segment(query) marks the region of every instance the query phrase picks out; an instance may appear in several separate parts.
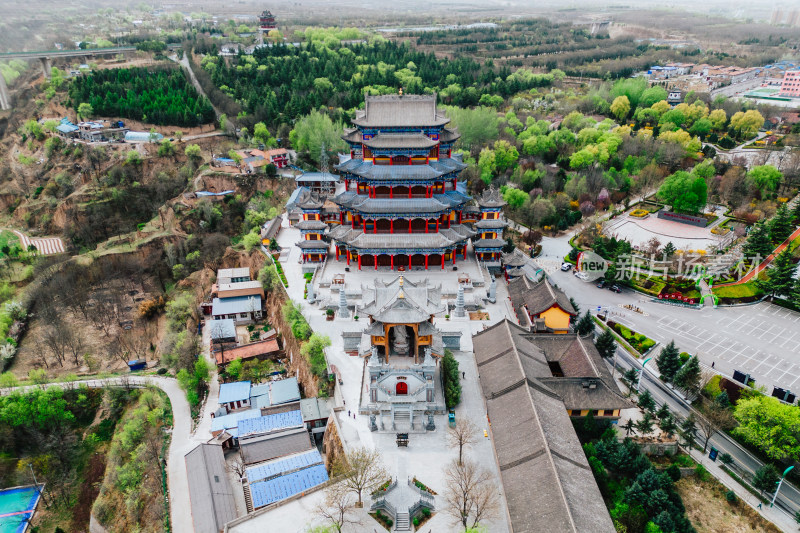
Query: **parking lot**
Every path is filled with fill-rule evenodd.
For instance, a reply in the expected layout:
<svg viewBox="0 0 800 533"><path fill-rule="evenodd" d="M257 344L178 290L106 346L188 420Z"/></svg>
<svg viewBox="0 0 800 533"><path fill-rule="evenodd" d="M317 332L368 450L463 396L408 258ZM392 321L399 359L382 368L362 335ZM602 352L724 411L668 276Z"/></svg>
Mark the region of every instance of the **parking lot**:
<svg viewBox="0 0 800 533"><path fill-rule="evenodd" d="M657 326L666 341L674 339L681 349L698 353L705 364L710 365L714 361L716 369L739 370L751 374L760 385L766 385L769 393L773 385L787 388L800 387L800 315L767 303L761 303L747 308L723 308L694 311L694 319L690 316L676 317L671 313L658 319Z"/></svg>

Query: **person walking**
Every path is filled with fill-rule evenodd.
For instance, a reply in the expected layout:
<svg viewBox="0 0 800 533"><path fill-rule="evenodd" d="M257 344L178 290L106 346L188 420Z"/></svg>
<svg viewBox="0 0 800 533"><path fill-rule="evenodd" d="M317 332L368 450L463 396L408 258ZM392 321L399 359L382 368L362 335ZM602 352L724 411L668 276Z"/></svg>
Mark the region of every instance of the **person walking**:
<svg viewBox="0 0 800 533"><path fill-rule="evenodd" d="M711 369L712 367L712 370L715 366L715 361L712 361Z"/></svg>
<svg viewBox="0 0 800 533"><path fill-rule="evenodd" d="M462 379L465 379L465 373L466 372L462 371Z"/></svg>
<svg viewBox="0 0 800 533"><path fill-rule="evenodd" d="M351 413L349 409L348 412L348 419L351 415Z"/></svg>

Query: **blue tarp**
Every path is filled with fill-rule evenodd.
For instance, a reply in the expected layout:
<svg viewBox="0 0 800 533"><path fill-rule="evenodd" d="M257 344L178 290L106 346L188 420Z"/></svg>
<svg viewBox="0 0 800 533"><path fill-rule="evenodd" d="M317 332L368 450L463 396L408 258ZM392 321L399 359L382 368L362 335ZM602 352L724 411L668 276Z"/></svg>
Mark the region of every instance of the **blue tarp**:
<svg viewBox="0 0 800 533"><path fill-rule="evenodd" d="M251 484L260 481L267 480L283 473L297 470L323 463L322 458L318 450L314 449L307 452L285 458L280 459L247 469L246 474L248 480Z"/></svg>
<svg viewBox="0 0 800 533"><path fill-rule="evenodd" d="M251 381L239 381L241 382L225 383L220 386L219 398L218 403L220 404L224 404L237 401L249 400L250 396Z"/></svg>
<svg viewBox="0 0 800 533"><path fill-rule="evenodd" d="M302 415L300 410L296 410L283 413L279 413L250 419L241 420L238 425L239 437L251 434L260 434L282 429L294 427L298 427L303 425Z"/></svg>
<svg viewBox="0 0 800 533"><path fill-rule="evenodd" d="M258 509L300 493L328 481L328 475L324 465L316 465L308 468L269 480L249 485L254 509Z"/></svg>

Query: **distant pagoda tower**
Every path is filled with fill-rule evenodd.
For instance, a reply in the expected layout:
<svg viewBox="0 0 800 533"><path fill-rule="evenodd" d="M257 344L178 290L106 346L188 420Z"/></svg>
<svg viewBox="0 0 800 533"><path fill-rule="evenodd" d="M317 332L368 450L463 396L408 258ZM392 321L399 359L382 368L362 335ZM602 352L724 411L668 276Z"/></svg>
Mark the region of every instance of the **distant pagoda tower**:
<svg viewBox="0 0 800 533"><path fill-rule="evenodd" d="M261 33L268 33L270 30L277 29L275 18L269 10L264 10L259 17L259 25Z"/></svg>
<svg viewBox="0 0 800 533"><path fill-rule="evenodd" d="M336 166L345 184L345 191L333 199L340 208L339 224L329 233L336 246L336 259L357 262L358 267L419 269L444 268L449 261L455 266L457 257L466 259L468 241L476 232L464 222L464 211L471 199L467 193L466 182L458 182L458 175L466 166L459 157L452 154L453 144L461 135L445 126L451 121L436 107L436 95L401 95L366 96L365 110L358 111L353 123L356 127L346 131L342 138L350 145L350 158Z"/></svg>
<svg viewBox="0 0 800 533"><path fill-rule="evenodd" d="M498 189L490 188L483 191L482 196L476 200L480 211L479 218L475 224L475 228L479 234L477 238L473 240L473 245L477 258L491 268L499 269L502 249L506 243L503 237L503 232L507 224L501 209L506 205Z"/></svg>

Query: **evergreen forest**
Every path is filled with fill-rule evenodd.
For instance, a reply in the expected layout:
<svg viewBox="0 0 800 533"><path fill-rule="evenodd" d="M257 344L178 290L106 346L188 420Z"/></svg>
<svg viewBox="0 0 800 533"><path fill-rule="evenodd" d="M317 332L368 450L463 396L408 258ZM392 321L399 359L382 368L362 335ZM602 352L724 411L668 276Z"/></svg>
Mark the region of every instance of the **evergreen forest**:
<svg viewBox="0 0 800 533"><path fill-rule="evenodd" d="M482 65L469 58L439 59L434 54L417 51L406 44L375 40L369 43L342 45L314 42L302 46L280 45L257 48L251 56L241 54L230 62L213 55L205 56L201 66L210 74L215 86L254 115L254 119L271 125L289 123L321 106L346 110L358 107L364 101L364 94L392 94L402 87L407 94L438 92L443 103L466 107L478 105L482 95L499 95L506 97L531 88L550 85L554 74L535 74L523 69L514 72L504 66L495 73L490 62Z"/></svg>
<svg viewBox="0 0 800 533"><path fill-rule="evenodd" d="M89 103L94 114L101 116L127 118L159 125L169 125L191 127L212 122L215 117L211 103L204 97L200 96L180 69L169 68L157 69L133 68L98 70L89 75L77 77L70 86L69 95L72 105L76 110L81 103Z"/></svg>

